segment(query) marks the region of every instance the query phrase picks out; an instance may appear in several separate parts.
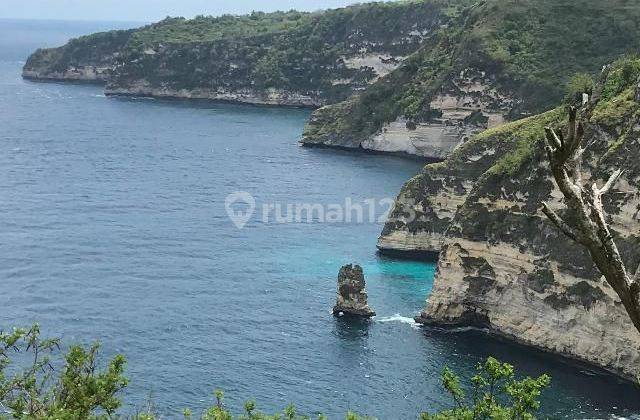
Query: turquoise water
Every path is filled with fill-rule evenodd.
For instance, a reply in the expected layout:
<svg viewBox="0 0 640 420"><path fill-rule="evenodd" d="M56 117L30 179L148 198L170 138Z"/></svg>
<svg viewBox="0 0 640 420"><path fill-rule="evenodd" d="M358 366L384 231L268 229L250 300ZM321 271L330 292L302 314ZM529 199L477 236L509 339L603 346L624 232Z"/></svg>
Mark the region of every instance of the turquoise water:
<svg viewBox="0 0 640 420"><path fill-rule="evenodd" d="M264 223L256 214L241 231L230 222L225 209L225 196L236 191L248 191L260 206L266 203L342 203L348 196L355 203L394 197L403 183L421 169L418 162L392 157L300 148L296 144L309 111L201 103L105 98L98 86L28 83L19 77L23 59L35 46L61 44L68 36L104 28L110 24L0 21L0 215L0 327L40 322L47 333L61 336L65 342L102 341L107 356L120 352L128 356L131 384L125 396L128 411L143 405L150 394L159 410L171 419L186 406L199 410L210 401L213 388L225 388L231 405L239 408L242 400L254 396L265 410L279 409L293 400L304 413L326 412L335 418L350 408L386 419L415 418L418 411L444 408L449 402L439 384L439 373L446 364L466 374L490 353L518 365L528 374L552 373L553 389L545 395L545 415L554 418L611 417L640 411L637 390L611 377L531 350L492 339L479 332L446 332L416 327L410 319L421 309L432 285L433 263L398 261L376 256L375 245L381 223ZM364 265L370 300L378 315L371 323L352 323L331 317L338 268L353 261Z"/></svg>

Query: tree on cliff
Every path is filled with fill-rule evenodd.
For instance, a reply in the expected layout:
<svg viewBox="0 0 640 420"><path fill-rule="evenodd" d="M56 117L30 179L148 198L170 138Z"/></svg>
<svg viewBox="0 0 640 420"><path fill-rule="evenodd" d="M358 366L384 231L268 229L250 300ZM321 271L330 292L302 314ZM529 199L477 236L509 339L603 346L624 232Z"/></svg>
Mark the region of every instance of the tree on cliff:
<svg viewBox="0 0 640 420"><path fill-rule="evenodd" d="M582 179L582 156L585 150L583 145L584 133L583 123L577 121L577 111L575 107L570 107L566 138L563 132L547 127L545 131L546 152L549 160L552 173L558 187L564 196L567 211L561 216L551 209L547 203L543 203L543 212L567 237L586 247L594 263L607 282L619 296L636 329L640 332L640 266L632 276L626 266L612 235L603 206L602 196L610 191L622 173L621 169L616 170L601 188L594 182L590 184Z"/></svg>

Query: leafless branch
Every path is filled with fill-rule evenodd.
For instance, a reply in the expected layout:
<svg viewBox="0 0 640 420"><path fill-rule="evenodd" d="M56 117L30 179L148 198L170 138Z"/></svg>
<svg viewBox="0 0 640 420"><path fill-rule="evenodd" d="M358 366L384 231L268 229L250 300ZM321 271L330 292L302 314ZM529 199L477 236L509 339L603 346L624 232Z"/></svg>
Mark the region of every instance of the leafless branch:
<svg viewBox="0 0 640 420"><path fill-rule="evenodd" d="M613 172L601 189L593 182L590 187L582 184L582 158L585 148L581 147L585 131L582 123L577 121L577 109L572 106L569 110L569 119L566 138L559 132L550 127L545 128L546 153L549 160L551 171L558 187L564 196L566 206L574 217L570 219L563 219L546 204L542 202L542 211L554 225L572 240L586 247L598 269L619 296L636 329L640 332L640 266L636 271L632 279L629 275L608 224L602 200L602 196L610 191L624 172L619 169Z"/></svg>
<svg viewBox="0 0 640 420"><path fill-rule="evenodd" d="M567 236L571 239L577 242L581 242L578 238L578 234L568 225L550 208L546 202L543 202L543 207L542 211L551 221L554 224Z"/></svg>

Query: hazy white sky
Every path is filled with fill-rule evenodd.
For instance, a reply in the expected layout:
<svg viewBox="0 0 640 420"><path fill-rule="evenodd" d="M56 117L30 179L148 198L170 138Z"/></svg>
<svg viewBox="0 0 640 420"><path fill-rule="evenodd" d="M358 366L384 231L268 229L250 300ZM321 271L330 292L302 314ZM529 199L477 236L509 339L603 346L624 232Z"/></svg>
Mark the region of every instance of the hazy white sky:
<svg viewBox="0 0 640 420"><path fill-rule="evenodd" d="M301 10L314 10L328 8L339 7L363 1L346 0L273 0L269 1L251 0L0 0L0 18L46 19L140 21L138 22L156 21L167 16L180 16L191 17L198 14L215 15L226 13L236 14L249 12L253 10L267 11L296 9Z"/></svg>

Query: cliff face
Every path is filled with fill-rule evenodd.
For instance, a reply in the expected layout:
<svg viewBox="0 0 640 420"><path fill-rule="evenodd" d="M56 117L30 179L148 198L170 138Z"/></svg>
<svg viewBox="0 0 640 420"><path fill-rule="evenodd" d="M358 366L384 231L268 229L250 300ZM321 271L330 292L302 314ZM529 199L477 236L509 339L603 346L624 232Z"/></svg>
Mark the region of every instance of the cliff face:
<svg viewBox="0 0 640 420"><path fill-rule="evenodd" d="M400 194L392 214L396 219L388 223L379 241L382 249L441 251L434 287L425 310L418 318L420 322L442 325L474 325L488 328L496 333L530 345L592 363L633 379L640 375L640 336L633 326L615 293L601 278L585 250L567 239L539 211L542 200L562 210L561 194L553 182L542 147L543 127L547 125L562 125L564 111L560 109L486 132L467 143L443 163L427 166L424 172L409 182ZM625 174L605 203L617 240L630 268L635 269L640 261L640 195L637 187L640 180L640 163L634 157L640 153L640 89L637 85L640 75L640 61L625 60L615 64L606 76L583 115L590 146L585 156L584 178L600 183L616 168L624 168ZM417 222L405 218L411 212L416 212Z"/></svg>
<svg viewBox="0 0 640 420"><path fill-rule="evenodd" d="M421 173L406 183L399 194L378 242L378 248L383 252L438 253L445 234L455 216L458 209L466 200L476 181L489 169L520 144L535 142L546 125L559 120L563 110L557 109L540 115L523 119L513 123L485 131L475 136L457 149L443 162L427 165Z"/></svg>
<svg viewBox="0 0 640 420"><path fill-rule="evenodd" d="M564 86L572 75L579 72L594 73L623 53L637 50L640 18L640 5L618 0L604 3L596 0L523 0L487 0L468 7L455 16L447 27L441 28L425 41L421 49L405 60L400 67L362 92L345 102L321 108L315 112L305 130L301 143L310 146L333 146L408 153L433 158L444 158L476 132L549 109L561 100Z"/></svg>
<svg viewBox="0 0 640 420"><path fill-rule="evenodd" d="M491 85L492 81L484 72L475 68L465 68L448 80L437 79L430 81L438 91L433 93L420 93L426 115L417 118L402 114L395 108L402 107L403 98L394 98L386 117L375 110L364 111L368 104L375 107L395 96L401 96L405 87L413 84L411 69L421 68L425 56L429 56L429 61L437 59L442 69L433 69L434 77L448 71L447 52L437 47L428 46L417 55L406 60L402 67L357 96L339 104L326 106L314 112L305 129L301 143L306 146L321 146L342 147L387 152L402 153L435 159L443 159L473 135L488 128L503 124L516 101L513 97L506 96L500 93Z"/></svg>
<svg viewBox="0 0 640 420"><path fill-rule="evenodd" d="M23 77L28 79L64 81L81 81L101 83L106 83L112 75L114 70L116 61L121 54L123 47L129 40L134 31L130 29L100 33L71 40L68 44L62 47L47 49L39 49L29 57L23 69Z"/></svg>
<svg viewBox="0 0 640 420"><path fill-rule="evenodd" d="M315 13L284 12L268 13L255 13L245 16L200 17L190 20L179 18L166 20L128 33L126 37L119 32L96 35L72 41L64 47L50 50L40 50L31 57L24 70L24 77L50 79L96 78L108 82L106 94L212 99L261 104L308 106L316 107L343 100L397 68L405 57L416 51L427 36L450 21L450 16L460 4L467 4L470 0L450 2L434 0L391 3L372 3ZM118 38L118 42L105 42L109 38Z"/></svg>
<svg viewBox="0 0 640 420"><path fill-rule="evenodd" d="M265 22L272 15L258 15L255 20L262 30L244 29L242 34L230 34L219 37L196 36L189 42L166 42L169 32L166 28L153 34L141 33L136 38L107 89L107 93L205 98L257 103L312 106L318 106L342 100L395 69L405 57L417 49L426 35L447 22L447 17L438 3L421 1L389 4L375 3L312 14L293 13L283 14L277 24ZM251 27L250 23L241 20L233 25ZM179 22L170 26L189 27L188 22ZM208 25L221 25L217 18Z"/></svg>
<svg viewBox="0 0 640 420"><path fill-rule="evenodd" d="M637 50L640 36L640 4L625 0L418 0L403 2L372 3L314 13L286 12L258 13L242 16L198 17L194 19L172 18L136 30L107 32L73 40L63 47L36 51L24 66L24 78L47 80L81 80L107 82L107 94L223 100L259 104L319 107L306 127L301 143L310 146L329 146L401 153L443 159L477 132L548 109L560 101L567 79L579 72L593 73L623 53Z"/></svg>

